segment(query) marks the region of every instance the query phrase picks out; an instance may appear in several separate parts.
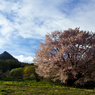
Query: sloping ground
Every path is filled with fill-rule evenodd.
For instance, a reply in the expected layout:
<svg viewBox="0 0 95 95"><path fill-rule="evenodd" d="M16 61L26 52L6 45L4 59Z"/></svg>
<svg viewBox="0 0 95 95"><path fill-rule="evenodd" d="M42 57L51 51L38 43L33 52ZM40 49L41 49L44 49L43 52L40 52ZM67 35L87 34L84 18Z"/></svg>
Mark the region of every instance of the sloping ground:
<svg viewBox="0 0 95 95"><path fill-rule="evenodd" d="M64 86L60 85L56 85L52 83L44 82L28 81L21 81L13 79L2 79L4 80L0 80L0 95L95 95L95 89L84 89L69 87Z"/></svg>
<svg viewBox="0 0 95 95"><path fill-rule="evenodd" d="M5 51L3 52L5 53L0 54L0 60L9 60L9 59L13 60L18 61L17 59L12 56L12 55Z"/></svg>

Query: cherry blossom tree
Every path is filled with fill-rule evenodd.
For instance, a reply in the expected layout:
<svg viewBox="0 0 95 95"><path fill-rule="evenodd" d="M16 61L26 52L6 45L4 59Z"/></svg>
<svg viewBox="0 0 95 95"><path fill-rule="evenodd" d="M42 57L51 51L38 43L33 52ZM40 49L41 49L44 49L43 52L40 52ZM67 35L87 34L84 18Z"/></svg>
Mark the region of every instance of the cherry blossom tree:
<svg viewBox="0 0 95 95"><path fill-rule="evenodd" d="M79 72L82 72L82 75L86 73L86 69L83 72L84 68L86 68L89 66L90 59L91 61L94 57L95 59L95 33L87 31L80 30L80 28L71 29L69 28L68 30L60 31L56 31L49 33L45 36L45 39L43 43L40 43L38 50L36 52L36 56L34 60L35 65L39 66L38 67L36 70L36 71L40 76L47 77L52 77L50 78L54 81L59 80L63 83L65 83L68 77L76 79L79 77L77 77ZM83 69L82 67L83 65L84 67Z"/></svg>

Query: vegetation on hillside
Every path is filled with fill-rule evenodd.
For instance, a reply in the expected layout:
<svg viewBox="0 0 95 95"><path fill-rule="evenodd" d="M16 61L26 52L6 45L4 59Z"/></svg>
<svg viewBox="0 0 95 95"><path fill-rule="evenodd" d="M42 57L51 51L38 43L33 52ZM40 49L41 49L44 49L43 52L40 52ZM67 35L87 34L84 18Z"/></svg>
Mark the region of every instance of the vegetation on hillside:
<svg viewBox="0 0 95 95"><path fill-rule="evenodd" d="M0 79L0 95L95 95L95 89L84 89L69 87L65 86L57 85L53 83L43 82L29 81L25 80L27 81L23 81L16 79L4 78L2 79L4 80Z"/></svg>
<svg viewBox="0 0 95 95"><path fill-rule="evenodd" d="M0 60L0 71L1 69L3 73L4 73L13 69L13 68L17 68L26 66L27 65L32 65L27 63L23 63L13 60Z"/></svg>

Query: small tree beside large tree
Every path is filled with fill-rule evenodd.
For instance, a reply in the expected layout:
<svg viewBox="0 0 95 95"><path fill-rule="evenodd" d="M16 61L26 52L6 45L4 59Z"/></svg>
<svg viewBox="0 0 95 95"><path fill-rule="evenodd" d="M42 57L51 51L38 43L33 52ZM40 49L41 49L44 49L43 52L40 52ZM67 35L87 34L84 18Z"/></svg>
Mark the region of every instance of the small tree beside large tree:
<svg viewBox="0 0 95 95"><path fill-rule="evenodd" d="M80 78L81 78L86 75L89 70L89 66L93 66L91 65L95 64L95 61L91 61L95 59L95 33L87 31L80 30L79 28L72 29L68 28L70 29L62 31L57 31L51 32L51 33L46 35L44 42L45 43L40 43L40 47L36 52L36 56L34 60L35 64L39 67L36 70L37 73L41 76L46 78L50 77L51 79L51 80L55 81L59 80L63 83L66 84L70 84L71 82L71 85ZM93 75L93 70L92 73L89 73ZM91 78L89 78L85 80L85 81L89 79ZM92 69L91 67L90 69Z"/></svg>

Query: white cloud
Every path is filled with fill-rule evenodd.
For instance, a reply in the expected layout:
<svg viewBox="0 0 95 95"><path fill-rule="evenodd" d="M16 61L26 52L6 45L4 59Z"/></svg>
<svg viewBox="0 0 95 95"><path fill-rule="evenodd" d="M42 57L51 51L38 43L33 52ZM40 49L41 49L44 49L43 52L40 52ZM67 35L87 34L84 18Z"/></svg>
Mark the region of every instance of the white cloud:
<svg viewBox="0 0 95 95"><path fill-rule="evenodd" d="M13 56L16 58L21 62L24 62L33 63L33 57L30 56L26 57L22 55L18 55L20 56Z"/></svg>
<svg viewBox="0 0 95 95"><path fill-rule="evenodd" d="M83 30L86 30L95 32L95 16L95 0L89 0L91 1L84 0L86 1L78 0L79 1L75 0L15 0L0 0L0 49L5 47L3 46L5 45L9 48L18 52L19 50L21 54L29 55L23 52L26 52L30 54L27 49L29 49L29 46L25 46L25 47L20 45L21 39L19 41L18 38L19 36L25 39L29 38L34 39L43 39L44 41L44 37L47 32L49 32L57 30L61 30L71 28L79 27ZM19 57L21 58L25 61L29 57L24 58L26 57L23 55ZM31 44L33 44L32 42ZM31 46L30 48L32 48Z"/></svg>
<svg viewBox="0 0 95 95"><path fill-rule="evenodd" d="M39 39L43 37L48 32L50 32L56 30L66 29L70 28L81 27L83 29L87 28L86 29L94 31L95 30L94 26L95 20L94 21L95 10L94 0L91 4L91 2L85 4L85 3L76 4L78 5L70 10L66 5L67 3L68 7L74 0L68 1L70 0L64 1L66 0L55 0L57 1L51 0L53 1L49 0L45 1L46 0L22 0L22 2L18 1L19 2L13 2L13 0L7 1L3 0L5 1L0 2L2 3L2 7L0 7L1 12L2 11L5 11L5 14L2 19L4 23L1 23L2 26L5 27L0 30L5 31L4 33L5 35L6 31L11 35L12 34L8 32L10 31L14 31L15 30L19 33L17 34L25 38L34 38ZM9 19L5 17L6 13L12 17L12 19L14 21L9 21L11 18L9 18ZM68 12L69 14L69 15L67 14ZM10 6L12 7L7 7ZM63 3L63 7L62 5ZM12 13L12 16L11 15Z"/></svg>

